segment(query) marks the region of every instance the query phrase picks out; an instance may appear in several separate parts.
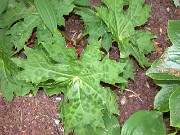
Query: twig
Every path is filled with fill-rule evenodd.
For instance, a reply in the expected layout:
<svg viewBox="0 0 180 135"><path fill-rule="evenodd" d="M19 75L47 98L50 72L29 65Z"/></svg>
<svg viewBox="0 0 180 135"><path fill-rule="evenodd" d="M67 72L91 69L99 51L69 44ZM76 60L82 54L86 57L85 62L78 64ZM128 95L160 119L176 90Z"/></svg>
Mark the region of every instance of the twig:
<svg viewBox="0 0 180 135"><path fill-rule="evenodd" d="M133 93L136 98L137 96L142 103L144 101L140 98L139 94L138 94L133 91L129 89L125 89L125 91L127 91Z"/></svg>

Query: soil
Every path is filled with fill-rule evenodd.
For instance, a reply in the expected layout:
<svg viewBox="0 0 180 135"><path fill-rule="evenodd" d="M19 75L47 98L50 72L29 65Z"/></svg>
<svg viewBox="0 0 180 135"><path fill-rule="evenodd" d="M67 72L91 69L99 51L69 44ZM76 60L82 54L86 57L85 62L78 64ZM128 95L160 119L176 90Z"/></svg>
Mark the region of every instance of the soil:
<svg viewBox="0 0 180 135"><path fill-rule="evenodd" d="M59 110L58 112L59 103L61 99L61 95L51 96L53 97L47 97L44 92L40 90L35 98L31 93L25 97L15 97L13 101L9 103L0 93L0 135L62 135L63 131L62 123L57 123L59 119ZM125 96L120 95L118 102L120 110L120 114L118 117L121 126L128 119L130 115L139 110L152 110L154 98L160 88L155 85L152 79L145 75L147 68L143 69L138 65L136 61L132 58L135 67L134 70L134 74L135 76L134 81L130 80L127 89L124 93ZM152 63L156 59L160 57L165 48L169 47L171 44L168 38L167 33L167 28L168 20L174 20L180 19L180 8L175 8L172 0L146 0L146 3L152 6L151 16L146 24L140 28L150 31L157 36L153 41L155 47L155 51L148 55L147 55ZM80 17L73 14L66 18L65 33L71 38L76 38L79 34L83 32L83 23ZM164 116L167 127L167 132L169 133L173 131L173 128L168 126L169 120L168 114ZM87 42L86 40L82 40L78 45L77 48L80 48L80 52L86 46ZM118 57L115 52L118 48L114 48L111 52L111 59L117 59ZM98 0L89 0L95 5L99 5L102 3Z"/></svg>

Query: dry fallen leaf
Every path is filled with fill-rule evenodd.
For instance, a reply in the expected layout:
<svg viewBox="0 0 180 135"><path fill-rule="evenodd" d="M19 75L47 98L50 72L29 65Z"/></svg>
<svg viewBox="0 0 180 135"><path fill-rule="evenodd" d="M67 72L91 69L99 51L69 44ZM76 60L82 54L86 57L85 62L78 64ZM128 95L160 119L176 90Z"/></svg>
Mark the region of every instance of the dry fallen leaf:
<svg viewBox="0 0 180 135"><path fill-rule="evenodd" d="M160 47L158 42L154 42L154 47L155 49L158 54L162 54L162 48Z"/></svg>

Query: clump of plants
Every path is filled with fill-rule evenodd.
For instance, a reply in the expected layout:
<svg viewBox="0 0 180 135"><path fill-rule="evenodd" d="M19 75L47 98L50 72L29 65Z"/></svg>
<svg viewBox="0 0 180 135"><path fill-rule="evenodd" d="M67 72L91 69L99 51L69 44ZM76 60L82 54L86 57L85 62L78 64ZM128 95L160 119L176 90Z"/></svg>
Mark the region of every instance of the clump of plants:
<svg viewBox="0 0 180 135"><path fill-rule="evenodd" d="M151 40L155 36L144 30L136 30L137 27L142 25L148 20L150 9L150 5L144 5L144 0L102 0L103 6L96 7L90 4L89 0L55 0L51 1L45 0L1 0L0 21L0 70L1 90L3 95L8 101L12 101L14 96L23 96L31 92L35 95L38 91L39 87L42 87L47 95L64 94L63 100L60 105L60 116L64 125L65 130L65 134L72 132L79 135L89 134L94 135L98 134L117 135L121 134L124 135L141 133L156 134L165 134L165 128L161 112L153 111L141 111L136 113L126 122L121 131L116 115L119 115L119 110L116 101L118 97L109 87L104 87L100 85L100 81L110 84L121 90L125 88L129 79L133 79L133 65L129 57L132 56L136 59L141 67L150 66L148 59L144 56L154 50ZM70 12L80 15L84 23L85 30L82 36L88 35L88 44L83 52L78 52L76 47L67 45L67 42L59 27L65 26L65 22L64 15L69 15ZM112 42L116 42L120 51L120 61L109 60L109 50L112 46ZM106 57L100 48L104 48L107 53Z"/></svg>
<svg viewBox="0 0 180 135"><path fill-rule="evenodd" d="M170 112L170 125L176 127L177 132L180 127L180 56L180 28L180 21L178 20L170 20L168 23L168 36L172 43L172 46L166 49L164 53L159 60L154 61L154 62L151 67L147 72L147 75L154 79L155 83L161 87L162 87L160 91L158 93L155 98L154 105L154 109L164 113L165 112Z"/></svg>

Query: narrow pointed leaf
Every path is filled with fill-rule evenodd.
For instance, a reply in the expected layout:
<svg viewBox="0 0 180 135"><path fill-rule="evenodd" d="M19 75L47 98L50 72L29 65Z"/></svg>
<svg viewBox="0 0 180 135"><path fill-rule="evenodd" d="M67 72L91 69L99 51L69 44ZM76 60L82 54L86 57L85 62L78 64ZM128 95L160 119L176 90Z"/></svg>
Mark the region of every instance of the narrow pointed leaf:
<svg viewBox="0 0 180 135"><path fill-rule="evenodd" d="M57 21L54 9L52 4L51 1L47 0L34 0L35 5L39 14L41 17L43 21L50 30L53 34L54 32L57 28Z"/></svg>

